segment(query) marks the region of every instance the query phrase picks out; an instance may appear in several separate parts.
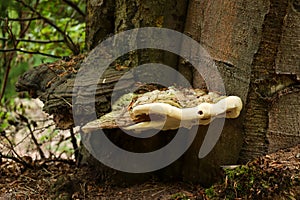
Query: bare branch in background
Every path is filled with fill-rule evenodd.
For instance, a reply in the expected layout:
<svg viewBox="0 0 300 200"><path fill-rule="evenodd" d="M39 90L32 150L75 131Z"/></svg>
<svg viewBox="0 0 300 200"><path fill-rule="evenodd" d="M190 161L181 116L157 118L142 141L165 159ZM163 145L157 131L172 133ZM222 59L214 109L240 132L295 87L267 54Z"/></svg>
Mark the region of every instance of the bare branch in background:
<svg viewBox="0 0 300 200"><path fill-rule="evenodd" d="M27 165L29 164L25 162L19 154L15 151L14 146L10 139L4 134L0 135L5 138L4 139L8 142L9 146L9 150L11 150L14 154L17 157L6 155L1 154L1 157L4 158L10 159L27 167L30 167L30 165Z"/></svg>
<svg viewBox="0 0 300 200"><path fill-rule="evenodd" d="M17 51L8 51L2 50L4 51L0 51L0 52L4 52L3 58L4 62L3 65L6 69L3 80L2 87L0 93L0 101L4 96L5 92L9 74L11 69L11 65L13 58ZM2 29L2 34L5 38L6 33L8 33L13 49L18 49L17 47L20 41L16 41L16 37L11 28L9 25L9 19L7 14L5 18L1 18L5 23L5 28ZM22 21L22 20L19 21L20 25L20 30L19 37L22 38L24 37L26 33L29 28L33 18L34 13L32 13L30 17L26 19L31 19L26 25L26 21ZM23 12L21 9L18 13L19 17L19 19L24 19L23 16ZM4 46L4 48L11 48L11 44L9 47L7 46L8 42L3 42ZM36 3L34 7L36 8L40 1L36 1Z"/></svg>
<svg viewBox="0 0 300 200"><path fill-rule="evenodd" d="M53 43L61 43L65 41L63 40L39 40L23 39L16 39L15 41L19 42L23 42L36 43L46 44ZM5 41L11 40L12 39L6 38L1 38L0 36L0 40Z"/></svg>
<svg viewBox="0 0 300 200"><path fill-rule="evenodd" d="M24 37L26 33L29 28L32 21L31 19L27 24L23 21L20 21L20 28L21 26L20 30L19 37L22 38ZM23 18L24 11L22 9L20 11L19 9L18 15L19 13L19 18ZM37 0L34 6L35 10L36 9L39 3L39 0ZM34 13L31 13L30 17L28 18L30 18L34 17Z"/></svg>
<svg viewBox="0 0 300 200"><path fill-rule="evenodd" d="M20 163L20 164L24 165L28 164L26 162L17 158L13 156L1 154L1 158L12 160L16 162L16 163Z"/></svg>
<svg viewBox="0 0 300 200"><path fill-rule="evenodd" d="M9 75L11 68L11 63L13 59L15 52L11 52L9 53L4 53L3 58L3 65L5 69L5 73L3 78L2 87L0 91L0 102L4 96ZM8 25L8 21L6 21L5 24L5 29L6 33L8 33L12 39L14 47L16 45L17 45L14 40L15 40L15 38L11 29ZM2 31L4 32L4 30ZM4 33L2 34L4 35Z"/></svg>
<svg viewBox="0 0 300 200"><path fill-rule="evenodd" d="M75 159L76 163L78 160L79 152L79 148L77 144L76 136L75 136L73 128L70 128L71 143L72 143L74 151Z"/></svg>
<svg viewBox="0 0 300 200"><path fill-rule="evenodd" d="M5 89L10 80L8 76L14 63L15 57L17 65L19 61L17 56L19 52L27 54L38 54L44 56L61 59L61 56L54 55L47 53L40 52L41 50L30 49L30 47L23 47L24 45L31 44L53 44L61 43L66 44L69 49L75 54L80 53L80 48L77 43L73 42L67 31L73 19L79 18L83 24L85 13L71 0L62 0L65 4L64 7L72 7L72 15L67 17L68 23L57 24L56 21L46 17L47 14L43 15L43 11L38 6L41 1L35 0L33 4L26 0L15 0L20 7L14 8L14 18L9 18L9 13L0 17L0 21L1 25L0 30L2 33L0 39L0 50L1 64L3 68L0 79L1 84L0 93L0 99L4 98ZM33 151L42 161L52 158L47 162L57 161L62 162L74 163L73 156L75 153L75 159L78 159L78 147L76 139L76 134L71 129L69 137L62 136L58 142L55 151L50 150L47 145L54 145L58 136L53 130L50 134L46 129L52 130L53 122L49 126L48 117L45 124L38 124L30 120L24 115L24 117L16 117L24 114L18 114L18 108L14 107L12 112L16 115L13 119L7 118L4 119L5 129L12 135L0 136L0 163L2 158L14 161L21 164L25 167L32 167L31 163L26 159L32 157L23 154ZM38 39L31 37L29 33L35 22L42 27L47 26L53 31L58 34L60 39L52 40L52 38ZM17 137L13 135L20 132L23 136ZM31 145L24 146L28 141ZM14 125L10 123L17 121ZM6 107L3 112L7 112ZM65 157L70 160L64 160ZM2 113L2 105L0 111Z"/></svg>
<svg viewBox="0 0 300 200"><path fill-rule="evenodd" d="M14 49L0 49L0 52L16 52L16 51L29 54L37 54L50 57L54 58L58 58L60 59L63 57L59 56L58 56L50 54L44 53L37 51L29 51L21 49L16 48Z"/></svg>
<svg viewBox="0 0 300 200"><path fill-rule="evenodd" d="M80 9L75 3L69 0L63 0L63 2L64 2L78 12L78 13L84 17L85 17L85 13L82 11Z"/></svg>
<svg viewBox="0 0 300 200"><path fill-rule="evenodd" d="M0 102L4 96L5 92L8 79L10 70L11 68L11 60L13 60L9 58L8 60L7 57L13 57L11 56L6 56L5 54L4 58L5 56L4 61L4 65L2 66L6 67L5 72L3 79L2 85L0 93ZM1 48L0 51L1 53Z"/></svg>
<svg viewBox="0 0 300 200"><path fill-rule="evenodd" d="M28 8L30 11L34 13L48 24L54 28L60 33L64 36L64 39L66 43L69 48L73 53L74 55L78 55L80 53L80 49L79 49L78 45L75 44L72 40L69 35L67 35L65 31L64 31L60 28L53 22L49 19L43 16L42 15L42 14L32 7L24 2L23 0L15 0L20 3L24 6Z"/></svg>
<svg viewBox="0 0 300 200"><path fill-rule="evenodd" d="M47 159L43 161L43 164L53 162L58 162L65 163L73 165L74 163L74 161L69 159L66 159L57 158L53 159Z"/></svg>
<svg viewBox="0 0 300 200"><path fill-rule="evenodd" d="M31 127L31 125L29 121L25 116L21 115L19 115L20 119L24 122L25 122L31 136L32 140L36 146L41 158L43 159L45 158L45 154L44 153L40 147L40 145L37 140L35 136Z"/></svg>
<svg viewBox="0 0 300 200"><path fill-rule="evenodd" d="M31 21L43 19L39 17L27 18L6 18L0 17L0 21L20 21L18 22L27 21Z"/></svg>

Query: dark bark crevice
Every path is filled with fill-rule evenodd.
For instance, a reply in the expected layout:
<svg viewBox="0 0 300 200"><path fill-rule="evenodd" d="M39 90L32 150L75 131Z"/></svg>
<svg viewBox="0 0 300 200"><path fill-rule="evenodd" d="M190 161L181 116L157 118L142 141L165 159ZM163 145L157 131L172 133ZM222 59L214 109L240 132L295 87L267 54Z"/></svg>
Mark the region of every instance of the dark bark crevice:
<svg viewBox="0 0 300 200"><path fill-rule="evenodd" d="M97 46L99 42L110 35L114 33L115 10L115 1L113 0L102 0L100 1L87 1L87 5L86 26L86 42L87 50L90 50Z"/></svg>
<svg viewBox="0 0 300 200"><path fill-rule="evenodd" d="M244 124L245 134L244 144L240 156L240 162L246 162L253 158L260 156L268 152L268 144L269 142L266 136L268 130L269 120L269 102L264 99L265 94L270 94L271 86L272 85L270 81L278 78L275 72L275 63L279 46L281 40L283 23L284 23L284 17L287 15L288 1L283 1L271 0L268 14L265 17L263 25L261 42L260 42L258 51L253 57L250 87L247 99L246 111L246 115Z"/></svg>

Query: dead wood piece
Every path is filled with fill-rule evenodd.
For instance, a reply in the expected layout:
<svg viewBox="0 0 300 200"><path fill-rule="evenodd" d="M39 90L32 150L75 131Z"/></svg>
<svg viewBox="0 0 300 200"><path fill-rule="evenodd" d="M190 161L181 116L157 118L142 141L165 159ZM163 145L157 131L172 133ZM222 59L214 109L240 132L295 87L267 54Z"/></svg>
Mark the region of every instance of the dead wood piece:
<svg viewBox="0 0 300 200"><path fill-rule="evenodd" d="M53 63L43 64L28 71L21 76L16 84L16 90L20 92L24 91L29 93L32 98L39 98L44 104L43 110L53 116L55 122L58 128L63 129L68 129L74 126L72 104L73 97L76 97L76 103L82 106L82 110L75 111L76 114L81 113L86 119L91 113L90 111L96 108L97 116L101 116L102 115L110 110L110 102L111 94L114 89L118 91L118 88L114 88L114 85L125 72L125 71L116 70L114 66L109 67L105 72L103 76L99 78L99 83L95 92L93 91L94 83L85 82L83 86L84 90L83 89L80 95L73 91L76 75L81 66L86 56L85 54L80 54L82 55L72 57L68 59L57 61ZM131 85L131 81L125 79L123 84L121 84L122 89ZM86 96L90 96L94 92L96 97L90 101L86 101Z"/></svg>

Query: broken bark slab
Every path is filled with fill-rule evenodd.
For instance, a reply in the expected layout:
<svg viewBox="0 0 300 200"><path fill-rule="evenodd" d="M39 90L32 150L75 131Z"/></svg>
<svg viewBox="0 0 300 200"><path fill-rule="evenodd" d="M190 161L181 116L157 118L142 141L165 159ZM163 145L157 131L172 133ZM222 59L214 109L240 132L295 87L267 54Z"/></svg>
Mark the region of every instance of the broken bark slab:
<svg viewBox="0 0 300 200"><path fill-rule="evenodd" d="M63 129L68 129L74 126L72 107L72 97L79 94L74 94L73 87L76 76L81 64L86 56L87 55L83 55L76 56L62 60L53 63L43 64L28 71L21 76L16 84L16 88L18 92L27 91L31 97L40 99L44 104L43 110L47 113L54 116L54 120L58 128ZM125 72L113 66L105 71L103 77L99 78L99 82L102 82L105 77L105 84L98 84L95 94L95 102L82 102L87 105L91 103L95 103L97 114L98 117L106 113L110 110L110 102L111 94L115 84ZM90 95L89 87L86 87L86 94L80 94L83 95ZM80 110L83 114L87 114L89 112ZM128 85L123 83L124 87L128 87ZM129 86L132 82L128 79Z"/></svg>

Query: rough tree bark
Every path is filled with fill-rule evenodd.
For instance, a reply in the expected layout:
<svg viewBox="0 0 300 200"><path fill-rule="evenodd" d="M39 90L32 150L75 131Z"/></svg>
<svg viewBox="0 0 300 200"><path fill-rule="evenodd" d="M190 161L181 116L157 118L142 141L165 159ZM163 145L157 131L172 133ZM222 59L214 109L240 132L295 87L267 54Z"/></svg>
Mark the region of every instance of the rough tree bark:
<svg viewBox="0 0 300 200"><path fill-rule="evenodd" d="M258 156L295 145L300 142L300 126L299 122L300 110L299 98L300 88L300 23L300 17L299 0L261 0L257 1L245 0L216 1L206 0L199 1L195 0L186 1L176 0L152 1L131 0L127 1L119 0L89 0L87 6L87 35L86 42L89 50L93 49L97 44L110 35L129 29L150 26L168 28L182 32L196 40L206 48L217 65L225 83L227 95L238 95L243 101L245 106L242 115L236 120L226 120L222 134L217 144L209 155L203 159L198 159L198 152L207 130L207 126L200 126L196 137L192 145L184 155L174 163L158 172L140 175L118 172L106 167L91 157L88 152L82 151L83 161L95 166L102 176L121 182L128 179L134 182L144 180L154 175L170 179L175 178L205 184L210 184L218 178L219 166L241 162L246 162ZM73 124L71 115L72 87L78 66L66 76L61 74L59 70L49 70L47 66L37 68L28 72L20 78L17 88L21 90L26 90L38 95L45 103L44 111L57 116L57 124L62 128L70 128ZM147 62L159 62L169 65L183 74L192 84L196 88L205 86L203 79L188 63L182 62L177 56L167 52L148 50L130 53L118 63L131 68ZM171 131L161 132L151 139L143 142L135 147L136 140L124 136L118 128L109 131L113 141L124 147L134 151L147 150L160 147L168 142L177 131ZM124 72L111 68L105 73L109 78L106 84L98 85L96 96L97 115L101 116L110 110L110 96L114 84ZM123 87L127 87L134 83L128 79ZM38 83L39 78L44 80Z"/></svg>
<svg viewBox="0 0 300 200"><path fill-rule="evenodd" d="M192 0L187 4L177 1L159 3L152 1L153 5L147 5L138 1L117 2L117 8L115 24L115 32L123 30L145 26L157 26L158 16L164 16L159 19L170 19L158 24L161 26L174 29L183 32L199 42L205 47L216 62L224 78L227 94L239 95L246 105L243 120L224 126L223 139L234 139L236 148L229 150L230 146L223 146L224 150L229 152L234 158L222 154L223 162L227 164L236 162L235 158L240 149L238 144L242 139L244 143L239 159L244 162L261 155L278 150L279 148L291 146L299 143L299 109L297 84L299 84L299 42L300 32L298 23L299 17L299 6L296 1L260 1L256 2L247 0L241 1L212 1L206 0L202 1ZM194 87L201 87L205 85L200 75L190 66L179 63L178 70L192 82ZM200 144L191 146L190 151L186 153L186 162L195 166L194 159L190 157ZM198 173L191 170L200 171L195 167L188 167L186 175L183 165L183 171L185 178ZM180 16L169 15L170 10L179 13L173 5L179 6ZM186 19L177 21L178 27L174 27L176 19L181 19L186 15ZM144 12L143 8L148 8L152 12ZM133 16L131 10L136 10ZM287 109L295 111L289 113ZM288 102L289 108L284 105ZM229 135L234 138L225 138ZM158 9L155 5L161 5ZM188 8L186 13L184 8ZM121 26L120 21L124 23ZM149 23L140 23L145 21Z"/></svg>

